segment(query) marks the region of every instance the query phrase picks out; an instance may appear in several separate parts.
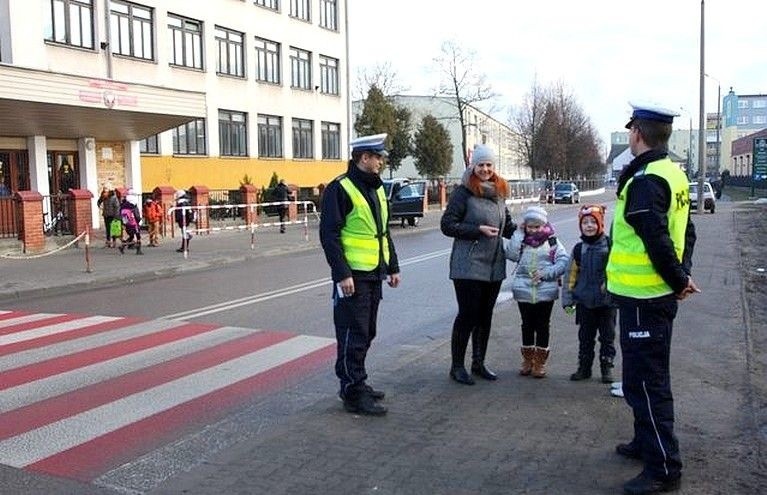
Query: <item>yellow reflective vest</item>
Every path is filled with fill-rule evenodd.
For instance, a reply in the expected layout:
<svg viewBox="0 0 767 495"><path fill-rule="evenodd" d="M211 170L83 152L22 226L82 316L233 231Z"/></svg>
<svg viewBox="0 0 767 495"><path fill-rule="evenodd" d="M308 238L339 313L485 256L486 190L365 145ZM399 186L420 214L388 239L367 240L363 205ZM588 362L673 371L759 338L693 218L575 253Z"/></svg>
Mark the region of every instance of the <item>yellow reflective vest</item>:
<svg viewBox="0 0 767 495"><path fill-rule="evenodd" d="M369 204L363 195L348 177L344 177L339 182L351 199L353 206L351 212L347 215L345 224L341 231L341 242L347 262L352 270L365 271L372 271L378 267L381 253L386 264L389 264L389 242L386 234L388 223L388 204L383 185L376 190L380 206L381 225L384 230L379 234L378 225Z"/></svg>
<svg viewBox="0 0 767 495"><path fill-rule="evenodd" d="M689 213L689 184L686 175L668 157L650 163L627 181L618 196L612 230L612 245L606 269L608 291L616 295L639 299L649 299L672 294L673 290L662 278L653 265L648 255L642 240L636 233L633 227L625 221L626 194L635 177L642 175L655 175L666 181L671 191L670 206L667 215L669 232L677 258L681 262L685 246L685 236Z"/></svg>

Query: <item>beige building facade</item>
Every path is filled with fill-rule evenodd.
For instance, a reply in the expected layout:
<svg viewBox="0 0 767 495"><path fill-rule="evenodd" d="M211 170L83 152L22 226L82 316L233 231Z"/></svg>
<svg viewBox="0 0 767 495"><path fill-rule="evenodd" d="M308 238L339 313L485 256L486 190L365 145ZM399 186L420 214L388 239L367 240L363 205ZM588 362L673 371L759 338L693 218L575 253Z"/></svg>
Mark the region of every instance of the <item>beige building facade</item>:
<svg viewBox="0 0 767 495"><path fill-rule="evenodd" d="M181 0L0 0L0 178L8 190L35 190L46 196L73 186L97 193L104 187L130 187L138 193L165 184L179 189L197 185L226 189L237 188L246 174L256 186L267 184L273 173L299 186L313 186L329 180L345 169L348 129L346 0L215 0L200 2ZM99 221L94 207L94 225Z"/></svg>

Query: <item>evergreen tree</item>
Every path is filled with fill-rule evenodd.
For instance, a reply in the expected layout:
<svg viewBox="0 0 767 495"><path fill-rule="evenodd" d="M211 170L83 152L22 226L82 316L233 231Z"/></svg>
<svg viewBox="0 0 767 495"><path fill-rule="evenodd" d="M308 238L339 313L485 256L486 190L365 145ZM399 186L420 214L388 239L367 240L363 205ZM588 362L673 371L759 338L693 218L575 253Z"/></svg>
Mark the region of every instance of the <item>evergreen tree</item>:
<svg viewBox="0 0 767 495"><path fill-rule="evenodd" d="M415 166L420 175L433 179L445 176L450 171L452 163L453 149L448 131L433 115L425 115L422 120L414 136L414 144L413 155L415 159Z"/></svg>
<svg viewBox="0 0 767 495"><path fill-rule="evenodd" d="M406 108L398 106L389 101L377 86L372 85L364 102L363 109L355 121L354 128L357 134L361 136L383 133L388 133L386 145L389 152L388 165L390 172L398 169L402 161L411 154L410 126L411 114Z"/></svg>

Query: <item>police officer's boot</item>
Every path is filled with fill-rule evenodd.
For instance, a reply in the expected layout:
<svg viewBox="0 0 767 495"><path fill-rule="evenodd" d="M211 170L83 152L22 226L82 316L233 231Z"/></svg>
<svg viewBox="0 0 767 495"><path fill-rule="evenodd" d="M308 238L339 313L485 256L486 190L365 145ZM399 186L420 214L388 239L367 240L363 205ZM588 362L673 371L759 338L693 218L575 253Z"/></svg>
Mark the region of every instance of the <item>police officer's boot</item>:
<svg viewBox="0 0 767 495"><path fill-rule="evenodd" d="M534 351L531 375L536 378L544 378L546 375L546 365L550 352L550 348L535 347Z"/></svg>
<svg viewBox="0 0 767 495"><path fill-rule="evenodd" d="M577 371L570 375L570 381L576 381L585 380L591 378L592 374L592 368L591 363L587 364L583 361L579 361L579 365Z"/></svg>
<svg viewBox="0 0 767 495"><path fill-rule="evenodd" d="M454 322L451 340L451 352L452 362L451 369L449 373L450 378L459 383L467 385L474 385L475 382L464 367L465 353L469 338L469 334L462 330L456 322Z"/></svg>
<svg viewBox="0 0 767 495"><path fill-rule="evenodd" d="M600 359L601 383L611 383L615 380L612 374L612 370L614 366L612 360L607 358Z"/></svg>
<svg viewBox="0 0 767 495"><path fill-rule="evenodd" d="M375 400L369 394L364 391L361 391L342 398L344 407L347 412L372 416L381 416L387 414L387 408L375 402Z"/></svg>
<svg viewBox="0 0 767 495"><path fill-rule="evenodd" d="M136 255L142 255L144 254L141 249L141 241L137 241L136 246Z"/></svg>
<svg viewBox="0 0 767 495"><path fill-rule="evenodd" d="M497 374L487 368L484 363L489 339L490 328L475 327L472 332L472 361L471 370L472 374L477 375L484 379L492 381L497 379Z"/></svg>

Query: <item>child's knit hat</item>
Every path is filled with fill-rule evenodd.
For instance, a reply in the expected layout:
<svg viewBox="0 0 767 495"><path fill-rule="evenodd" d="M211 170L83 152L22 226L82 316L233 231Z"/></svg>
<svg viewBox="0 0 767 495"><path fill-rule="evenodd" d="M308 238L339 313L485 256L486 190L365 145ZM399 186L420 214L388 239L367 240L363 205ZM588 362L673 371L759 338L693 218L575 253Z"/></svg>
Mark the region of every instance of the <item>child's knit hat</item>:
<svg viewBox="0 0 767 495"><path fill-rule="evenodd" d="M545 225L548 221L548 216L546 211L544 208L537 206L529 206L525 211L523 215L523 221L526 223L538 224Z"/></svg>
<svg viewBox="0 0 767 495"><path fill-rule="evenodd" d="M601 235L604 231L604 218L606 207L603 205L590 204L584 206L580 209L578 214L579 224L580 229L581 222L584 217L589 216L593 217L595 219L598 228L597 235Z"/></svg>

